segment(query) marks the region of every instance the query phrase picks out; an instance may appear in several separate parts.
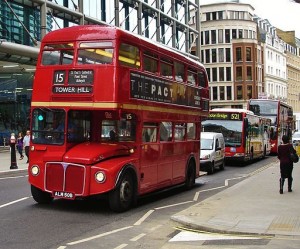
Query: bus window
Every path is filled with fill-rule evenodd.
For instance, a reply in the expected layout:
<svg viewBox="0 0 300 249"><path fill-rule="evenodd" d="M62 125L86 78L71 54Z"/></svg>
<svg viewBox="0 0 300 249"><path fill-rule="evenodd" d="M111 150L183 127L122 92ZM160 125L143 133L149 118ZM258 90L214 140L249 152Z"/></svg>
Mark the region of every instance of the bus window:
<svg viewBox="0 0 300 249"><path fill-rule="evenodd" d="M91 138L89 137L90 133L91 115L91 112L89 111L83 111L73 110L68 112L68 122L67 138L68 142L80 142L87 141Z"/></svg>
<svg viewBox="0 0 300 249"><path fill-rule="evenodd" d="M187 123L187 140L194 140L196 137L196 127L195 123Z"/></svg>
<svg viewBox="0 0 300 249"><path fill-rule="evenodd" d="M160 141L172 141L172 123L170 122L162 122L160 125Z"/></svg>
<svg viewBox="0 0 300 249"><path fill-rule="evenodd" d="M160 67L161 75L166 77L170 79L174 78L173 77L173 62L171 60L164 58L162 59L161 59L160 63Z"/></svg>
<svg viewBox="0 0 300 249"><path fill-rule="evenodd" d="M198 74L199 80L199 86L206 88L207 86L207 80L204 72L202 71L201 70Z"/></svg>
<svg viewBox="0 0 300 249"><path fill-rule="evenodd" d="M65 113L63 110L57 109L42 108L38 108L33 110L32 121L32 142L35 144L51 144L62 145L64 142L64 129L60 130L56 128L61 124L64 124L65 120Z"/></svg>
<svg viewBox="0 0 300 249"><path fill-rule="evenodd" d="M143 58L143 69L146 71L153 73L157 73L158 71L158 59L157 55L149 53L150 52L145 52Z"/></svg>
<svg viewBox="0 0 300 249"><path fill-rule="evenodd" d="M185 137L186 130L185 127L186 129L186 124L184 123L180 123L182 124L175 124L174 135L175 142L176 141L183 141Z"/></svg>
<svg viewBox="0 0 300 249"><path fill-rule="evenodd" d="M157 140L157 124L155 123L144 123L142 133L142 141L145 142L156 142Z"/></svg>
<svg viewBox="0 0 300 249"><path fill-rule="evenodd" d="M77 64L112 64L113 54L112 42L96 42L90 43L84 42L80 44L80 48L78 51L78 55Z"/></svg>
<svg viewBox="0 0 300 249"><path fill-rule="evenodd" d="M116 122L115 120L103 120L102 123L102 129L101 136L102 140L107 141L115 141L117 137Z"/></svg>
<svg viewBox="0 0 300 249"><path fill-rule="evenodd" d="M185 76L184 65L181 63L175 62L174 64L175 78L177 81L182 82L184 81L184 74Z"/></svg>
<svg viewBox="0 0 300 249"><path fill-rule="evenodd" d="M74 57L74 53L73 44L71 43L69 44L55 44L51 45L49 44L43 48L41 64L44 65L67 65L72 63Z"/></svg>
<svg viewBox="0 0 300 249"><path fill-rule="evenodd" d="M126 66L128 67L139 68L140 66L140 60L139 49L138 47L123 43L121 43L119 50L119 59L120 65Z"/></svg>
<svg viewBox="0 0 300 249"><path fill-rule="evenodd" d="M196 72L190 69L188 69L187 74L187 80L188 84L195 85L196 85L197 80L197 76Z"/></svg>

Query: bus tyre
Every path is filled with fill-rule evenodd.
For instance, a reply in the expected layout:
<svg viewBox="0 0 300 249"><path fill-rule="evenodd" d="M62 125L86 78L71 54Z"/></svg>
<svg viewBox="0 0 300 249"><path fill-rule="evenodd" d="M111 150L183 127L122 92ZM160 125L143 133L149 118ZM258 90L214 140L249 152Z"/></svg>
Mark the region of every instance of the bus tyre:
<svg viewBox="0 0 300 249"><path fill-rule="evenodd" d="M43 191L39 189L32 185L31 186L31 193L33 197L33 198L37 203L42 204L46 204L50 203L53 199L53 198L50 193L46 192Z"/></svg>
<svg viewBox="0 0 300 249"><path fill-rule="evenodd" d="M133 203L134 197L134 186L132 176L127 171L122 177L118 185L109 195L109 203L110 209L116 212L123 212L129 209Z"/></svg>
<svg viewBox="0 0 300 249"><path fill-rule="evenodd" d="M185 189L188 190L192 188L194 186L196 177L195 167L193 163L191 162L190 161L187 171L185 185Z"/></svg>

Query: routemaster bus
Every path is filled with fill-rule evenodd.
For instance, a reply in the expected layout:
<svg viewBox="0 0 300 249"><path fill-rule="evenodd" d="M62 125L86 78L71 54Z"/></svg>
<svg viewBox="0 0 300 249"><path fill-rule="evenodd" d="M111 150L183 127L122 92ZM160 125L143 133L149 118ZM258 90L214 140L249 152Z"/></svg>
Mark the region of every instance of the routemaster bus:
<svg viewBox="0 0 300 249"><path fill-rule="evenodd" d="M29 165L29 181L33 198L37 203L49 203L54 199L61 198L74 200L92 196L106 196L111 209L118 212L125 211L135 204L139 196L164 188L176 185L184 185L190 189L199 175L199 161L201 118L208 115L209 100L207 74L202 64L168 48L141 37L115 27L91 26L86 25L66 28L48 33L42 40L33 87L31 113L31 147Z"/></svg>
<svg viewBox="0 0 300 249"><path fill-rule="evenodd" d="M248 103L248 109L252 111L257 115L265 117L271 119L271 129L270 133L271 149L271 154L277 154L278 150L278 145L282 144L282 136L287 135L291 139L294 128L293 111L292 107L285 103L279 100L263 99L251 99Z"/></svg>
<svg viewBox="0 0 300 249"><path fill-rule="evenodd" d="M270 153L270 146L268 133L269 121L265 118L254 115L254 113L245 109L237 109L217 108L210 111L209 117L204 121L202 123L202 130L209 132L218 132L223 134L225 141L225 160L240 161L244 162L253 160L254 159L264 157Z"/></svg>

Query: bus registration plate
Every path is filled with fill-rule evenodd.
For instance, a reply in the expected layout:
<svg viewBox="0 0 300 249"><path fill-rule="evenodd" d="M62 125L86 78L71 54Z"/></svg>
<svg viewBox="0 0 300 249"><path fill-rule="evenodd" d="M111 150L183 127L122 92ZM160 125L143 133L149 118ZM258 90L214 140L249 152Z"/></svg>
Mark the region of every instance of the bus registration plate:
<svg viewBox="0 0 300 249"><path fill-rule="evenodd" d="M53 191L52 194L53 197L56 198L70 199L74 200L72 199L75 199L75 194L70 192L60 191Z"/></svg>

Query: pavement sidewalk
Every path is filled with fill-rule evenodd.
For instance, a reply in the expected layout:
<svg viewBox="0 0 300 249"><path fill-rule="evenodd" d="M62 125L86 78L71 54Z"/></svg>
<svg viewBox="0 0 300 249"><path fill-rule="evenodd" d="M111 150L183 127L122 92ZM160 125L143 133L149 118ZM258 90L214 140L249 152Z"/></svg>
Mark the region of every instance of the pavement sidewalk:
<svg viewBox="0 0 300 249"><path fill-rule="evenodd" d="M294 177L293 188L293 192L287 192L287 180L285 181L284 190L284 194L279 194L279 180L280 176L279 161L278 160L266 166L261 170L254 172L250 177L201 202L201 194L200 197L200 202L172 216L171 219L183 225L194 229L212 232L242 234L248 234L294 236L300 236L300 162L294 164L293 179Z"/></svg>
<svg viewBox="0 0 300 249"><path fill-rule="evenodd" d="M27 171L28 165L28 163L26 163L27 159L24 152L23 151L24 158L21 160L19 160L20 157L18 151L16 154L16 161L18 168L19 169L10 169L11 163L11 154L8 146L6 147L1 147L0 150L0 173L8 172L23 171Z"/></svg>

